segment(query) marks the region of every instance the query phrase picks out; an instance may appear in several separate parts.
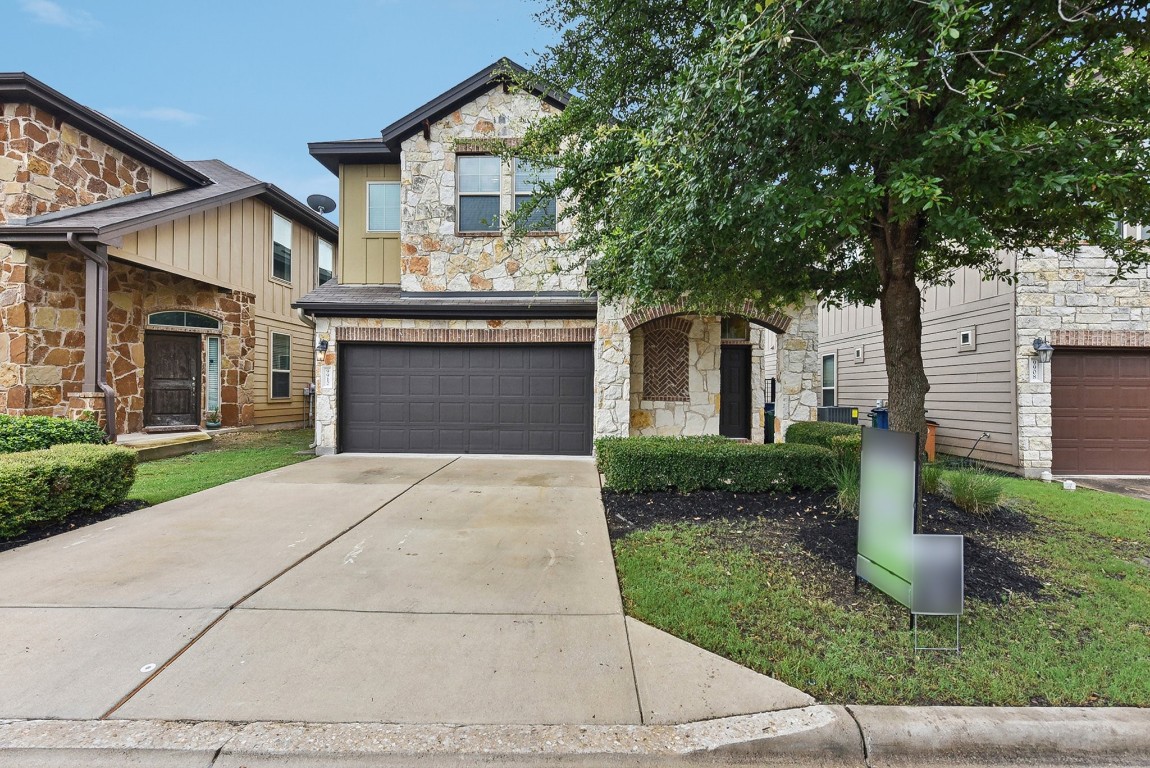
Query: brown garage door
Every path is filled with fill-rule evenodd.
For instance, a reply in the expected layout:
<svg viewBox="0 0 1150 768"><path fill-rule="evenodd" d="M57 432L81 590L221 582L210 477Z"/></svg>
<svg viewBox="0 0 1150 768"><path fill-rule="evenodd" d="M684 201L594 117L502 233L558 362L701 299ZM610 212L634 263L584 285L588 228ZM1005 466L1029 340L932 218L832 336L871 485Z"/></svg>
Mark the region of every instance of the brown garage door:
<svg viewBox="0 0 1150 768"><path fill-rule="evenodd" d="M345 344L341 346L341 363L339 401L340 451L361 452L496 453L589 455L591 451L593 349L588 345L487 345Z"/></svg>
<svg viewBox="0 0 1150 768"><path fill-rule="evenodd" d="M1052 360L1052 409L1053 471L1058 474L1150 474L1150 351L1078 350L1057 349Z"/></svg>

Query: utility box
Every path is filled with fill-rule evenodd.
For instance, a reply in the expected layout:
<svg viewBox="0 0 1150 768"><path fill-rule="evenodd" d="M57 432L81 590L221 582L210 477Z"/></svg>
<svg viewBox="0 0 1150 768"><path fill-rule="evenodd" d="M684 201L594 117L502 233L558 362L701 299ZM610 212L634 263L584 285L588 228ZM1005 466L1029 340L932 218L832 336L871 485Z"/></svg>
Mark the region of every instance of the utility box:
<svg viewBox="0 0 1150 768"><path fill-rule="evenodd" d="M823 422L828 422L858 425L859 409L850 407L840 406L834 406L832 407L819 407L817 410L817 420Z"/></svg>

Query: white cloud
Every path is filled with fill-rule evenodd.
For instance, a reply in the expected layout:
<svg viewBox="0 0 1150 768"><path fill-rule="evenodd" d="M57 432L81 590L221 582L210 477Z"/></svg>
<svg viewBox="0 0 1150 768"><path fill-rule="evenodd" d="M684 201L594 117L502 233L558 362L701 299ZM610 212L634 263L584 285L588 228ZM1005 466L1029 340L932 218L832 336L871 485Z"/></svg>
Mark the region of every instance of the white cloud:
<svg viewBox="0 0 1150 768"><path fill-rule="evenodd" d="M22 0L22 6L24 11L29 14L38 22L49 25L81 30L89 29L99 25L96 19L88 11L67 9L52 0Z"/></svg>
<svg viewBox="0 0 1150 768"><path fill-rule="evenodd" d="M161 107L146 108L119 108L106 110L108 115L118 119L135 119L174 123L186 125L194 125L201 122L206 118L202 115L173 107Z"/></svg>

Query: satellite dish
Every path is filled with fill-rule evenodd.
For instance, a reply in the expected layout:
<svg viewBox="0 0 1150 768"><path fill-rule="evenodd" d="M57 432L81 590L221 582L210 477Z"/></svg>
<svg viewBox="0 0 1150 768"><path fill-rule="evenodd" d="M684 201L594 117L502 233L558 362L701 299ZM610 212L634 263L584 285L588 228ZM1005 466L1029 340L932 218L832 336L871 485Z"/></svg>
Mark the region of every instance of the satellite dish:
<svg viewBox="0 0 1150 768"><path fill-rule="evenodd" d="M330 197L320 194L312 194L307 197L306 202L310 208L322 214L326 214L335 210L337 206L335 201Z"/></svg>

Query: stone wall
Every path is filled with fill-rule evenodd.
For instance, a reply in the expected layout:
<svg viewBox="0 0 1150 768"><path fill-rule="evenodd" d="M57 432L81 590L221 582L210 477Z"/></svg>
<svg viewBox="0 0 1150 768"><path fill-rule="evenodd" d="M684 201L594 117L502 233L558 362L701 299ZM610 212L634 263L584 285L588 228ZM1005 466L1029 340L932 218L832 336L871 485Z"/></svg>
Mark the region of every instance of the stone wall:
<svg viewBox="0 0 1150 768"><path fill-rule="evenodd" d="M1018 421L1020 467L1026 477L1036 477L1052 466L1050 363L1042 367L1042 382L1031 382L1030 361L1035 355L1032 342L1037 336L1050 340L1058 355L1058 346L1146 346L1146 333L1150 328L1150 268L1143 267L1128 278L1112 284L1117 267L1096 248L1084 248L1072 257L1061 257L1051 252L1034 257L1020 257L1017 262L1018 281L1015 287Z"/></svg>
<svg viewBox="0 0 1150 768"><path fill-rule="evenodd" d="M337 443L337 427L338 357L341 337L351 337L358 341L395 341L407 343L505 343L509 341L524 341L520 332L533 331L544 335L539 341L583 341L590 338L594 323L589 320L562 320L552 319L530 320L464 320L316 317L316 341L327 341L328 347L320 363L315 400L315 436L317 451L322 454L335 453ZM436 332L443 332L441 339Z"/></svg>
<svg viewBox="0 0 1150 768"><path fill-rule="evenodd" d="M644 353L645 327L641 326L631 331L629 435L702 435L719 433L721 333L721 318L690 315L689 320L687 365L688 369L689 395L686 401L644 400Z"/></svg>
<svg viewBox="0 0 1150 768"><path fill-rule="evenodd" d="M513 139L522 136L530 122L553 112L552 107L534 96L522 93L505 93L502 86L493 86L491 90L430 126L430 141L421 132L402 142L401 199L401 287L403 291L578 290L586 285L581 273L572 269L572 259L548 252L568 237L571 224L560 215L555 236L526 236L515 241L499 235L456 235L456 149L462 143L479 139ZM512 172L509 163L503 163L500 210L504 216L514 208Z"/></svg>
<svg viewBox="0 0 1150 768"><path fill-rule="evenodd" d="M153 172L151 168L39 108L26 104L7 103L2 105L0 116L0 184L3 194L0 198L0 223L124 196L151 189Z"/></svg>
<svg viewBox="0 0 1150 768"><path fill-rule="evenodd" d="M0 273L5 279L0 306L0 409L10 414L67 416L71 400L82 393L84 374L84 262L82 256L68 251L45 253L13 251L23 262L0 261ZM172 274L148 270L113 261L109 273L109 380L117 394L116 428L121 432L135 432L143 428L144 390L144 336L147 315L161 310L196 310L222 320L221 411L225 426L250 425L253 415L250 375L254 369L254 295L224 290Z"/></svg>

